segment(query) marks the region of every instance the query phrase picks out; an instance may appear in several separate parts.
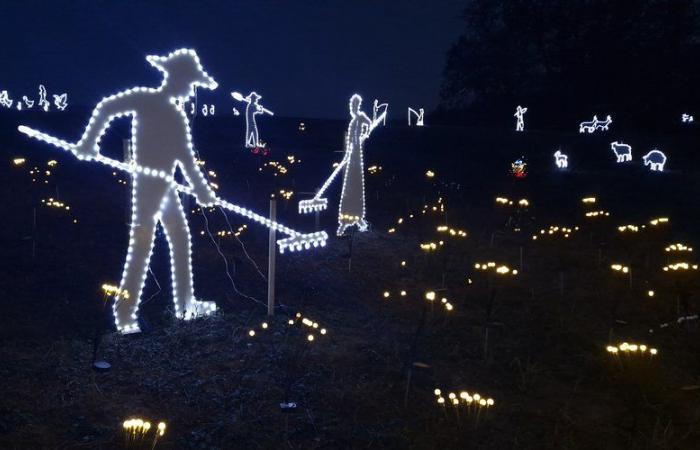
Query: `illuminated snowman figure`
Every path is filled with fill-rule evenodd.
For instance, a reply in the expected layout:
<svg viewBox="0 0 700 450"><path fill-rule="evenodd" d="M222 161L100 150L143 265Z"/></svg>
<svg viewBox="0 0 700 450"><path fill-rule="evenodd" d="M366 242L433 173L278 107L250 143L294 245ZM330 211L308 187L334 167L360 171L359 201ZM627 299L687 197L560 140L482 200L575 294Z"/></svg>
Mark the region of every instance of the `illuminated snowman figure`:
<svg viewBox="0 0 700 450"><path fill-rule="evenodd" d="M524 114L527 112L528 108L526 107L524 108L520 106L517 106L516 111L514 115L517 119L516 124L516 131L524 131Z"/></svg>
<svg viewBox="0 0 700 450"><path fill-rule="evenodd" d="M212 313L216 308L214 303L197 300L194 295L191 262L191 249L190 234L184 210L172 179L178 166L201 205L212 205L218 200L206 182L196 163L192 145L192 138L188 119L181 105L194 95L195 86L214 90L218 85L203 69L194 50L182 49L165 56L148 56L147 61L163 73L163 81L159 88L136 87L103 99L95 108L84 133L73 150L80 159L90 159L99 156L101 138L115 118L130 115L133 148L132 165L148 169L133 172L132 201L132 213L128 251L119 290L113 306L117 328L124 333L140 332L136 317L155 238L156 228L160 224L169 243L173 294L177 317L187 319Z"/></svg>

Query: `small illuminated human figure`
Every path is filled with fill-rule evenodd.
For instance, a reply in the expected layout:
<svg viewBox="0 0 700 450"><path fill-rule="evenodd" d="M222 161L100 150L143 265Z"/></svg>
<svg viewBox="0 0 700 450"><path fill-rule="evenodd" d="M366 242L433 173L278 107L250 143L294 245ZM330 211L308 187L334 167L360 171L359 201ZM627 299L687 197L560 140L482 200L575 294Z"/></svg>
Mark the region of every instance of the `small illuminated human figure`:
<svg viewBox="0 0 700 450"><path fill-rule="evenodd" d="M408 109L408 125L411 126L412 124L411 120L412 116L412 115L416 117L416 120L415 125L420 127L424 126L424 109L420 107L418 111L417 111L410 107Z"/></svg>
<svg viewBox="0 0 700 450"><path fill-rule="evenodd" d="M188 119L182 108L177 106L193 95L195 85L214 90L218 84L203 70L195 51L183 48L166 56L148 56L147 61L163 73L163 81L159 88L136 87L103 99L96 107L84 133L74 149L79 158L92 158L99 154L101 138L116 117L131 116L133 149L132 164L150 168L146 171L133 173L132 202L132 216L128 251L118 295L113 306L117 328L124 333L140 332L136 315L145 280L158 224L163 228L170 247L173 297L177 316L186 319L212 313L216 308L214 303L197 300L194 295L191 262L191 241L185 213L176 189L165 177L173 175L178 166L201 205L212 205L218 200L198 168L191 146L192 138Z"/></svg>
<svg viewBox="0 0 700 450"><path fill-rule="evenodd" d="M682 113L681 119L683 123L690 123L694 122L694 116L684 113L683 115Z"/></svg>
<svg viewBox="0 0 700 450"><path fill-rule="evenodd" d="M388 103L383 103L379 104L376 98L373 103L373 122L379 117L384 117L381 123L382 127L386 125L386 116L388 108ZM410 117L409 120L410 122Z"/></svg>
<svg viewBox="0 0 700 450"><path fill-rule="evenodd" d="M556 166L560 169L564 169L568 168L568 156L562 153L561 154L561 150L557 150L554 154L555 162Z"/></svg>
<svg viewBox="0 0 700 450"><path fill-rule="evenodd" d="M624 162L628 162L632 160L632 148L630 145L615 141L611 143L611 148L615 154L617 159L616 163Z"/></svg>
<svg viewBox="0 0 700 450"><path fill-rule="evenodd" d="M234 99L238 101L242 101L247 103L245 112L246 122L245 147L248 148L261 148L265 146L265 144L260 143L258 130L255 115L264 114L274 115L274 113L260 105L259 101L262 97L254 91L244 98L239 92L232 92L231 94Z"/></svg>
<svg viewBox="0 0 700 450"><path fill-rule="evenodd" d="M62 93L64 94L58 95L53 94L54 104L58 109L62 111L65 110L68 105L67 98L67 93Z"/></svg>
<svg viewBox="0 0 700 450"><path fill-rule="evenodd" d="M527 111L528 109L527 107L523 108L519 104L516 109L516 111L514 115L517 119L516 122L516 131L524 131L524 115Z"/></svg>
<svg viewBox="0 0 700 450"><path fill-rule="evenodd" d="M355 94L350 98L349 107L351 119L349 123L346 135L346 146L344 159L341 164L345 165L344 175L338 215L339 225L337 231L337 236L342 236L349 227L356 226L361 233L369 229L365 217L364 172L363 149L364 142L370 135L373 130L383 119L383 115L373 121L360 109L362 101L361 95Z"/></svg>
<svg viewBox="0 0 700 450"><path fill-rule="evenodd" d="M663 171L667 159L665 154L657 149L653 149L642 158L645 166L650 166L650 170L655 171Z"/></svg>
<svg viewBox="0 0 700 450"><path fill-rule="evenodd" d="M45 111L48 112L50 108L50 103L47 99L47 94L46 89L44 85L40 84L39 87L39 95L40 97L37 105Z"/></svg>

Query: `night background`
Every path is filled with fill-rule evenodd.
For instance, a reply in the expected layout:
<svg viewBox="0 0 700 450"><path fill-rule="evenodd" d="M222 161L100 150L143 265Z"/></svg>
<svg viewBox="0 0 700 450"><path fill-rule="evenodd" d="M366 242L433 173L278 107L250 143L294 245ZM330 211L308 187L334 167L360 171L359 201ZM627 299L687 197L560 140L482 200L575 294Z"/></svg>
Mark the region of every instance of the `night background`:
<svg viewBox="0 0 700 450"><path fill-rule="evenodd" d="M175 449L284 448L700 449L700 280L695 249L698 245L700 78L700 1L645 0L277 1L8 1L0 2L0 169L2 214L0 276L0 449ZM198 89L194 103L185 104L199 169L218 197L267 216L274 195L277 220L301 233L328 232L326 246L276 254L274 316L268 315L269 236L266 226L223 208L198 206L194 197L180 195L192 241L192 266L196 298L216 303L217 313L188 322L175 317L166 234L158 228L137 318L141 333L121 334L111 311L129 243L132 175L94 162L88 162L17 131L22 124L73 143L79 139L100 99L136 86L159 87L164 75L146 61L146 55L166 55L180 48L195 49L205 71L219 83L217 90ZM373 119L372 101L389 104L386 124L373 127L360 153L368 227L336 236L340 195L347 180L339 175L324 195L329 207L318 214L298 214L298 202L311 199L353 145L344 139L351 118L347 102L355 92L363 97L362 110ZM245 103L232 99L231 92L262 94L261 105L275 112L256 116L261 142L246 148ZM101 154L121 161L131 136L130 119L114 119L100 144ZM612 142L631 146L631 161L617 162ZM666 155L660 172L644 162L655 149ZM407 108L425 109L424 124L408 121ZM39 107L39 84L47 88L48 112ZM518 105L526 107L522 131L516 131ZM67 107L62 111L52 96L67 93ZM563 168L553 154L558 150L569 158ZM596 115L591 133L579 129Z"/></svg>

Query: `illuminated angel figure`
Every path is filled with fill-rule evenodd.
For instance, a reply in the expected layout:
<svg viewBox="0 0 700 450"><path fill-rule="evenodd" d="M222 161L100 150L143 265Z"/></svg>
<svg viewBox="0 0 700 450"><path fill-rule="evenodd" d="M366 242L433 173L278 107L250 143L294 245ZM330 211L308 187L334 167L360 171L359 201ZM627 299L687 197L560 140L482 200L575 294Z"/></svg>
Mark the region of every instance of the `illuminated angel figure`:
<svg viewBox="0 0 700 450"><path fill-rule="evenodd" d="M194 50L182 49L165 56L148 56L147 61L163 73L164 79L159 88L136 87L103 99L96 107L84 133L74 149L79 158L90 159L99 155L101 137L107 130L112 120L124 116L130 116L133 147L133 165L149 169L133 173L132 212L129 245L119 291L113 307L117 328L124 333L139 332L136 316L154 242L156 227L160 224L169 243L174 303L177 317L186 319L210 313L216 309L214 303L195 300L190 256L191 250L190 234L184 210L175 186L165 177L172 177L178 166L201 205L212 205L217 199L198 168L192 148L192 137L186 113L176 104L182 104L193 95L195 86L214 89L218 84L204 71Z"/></svg>
<svg viewBox="0 0 700 450"><path fill-rule="evenodd" d="M272 116L274 113L260 105L259 101L262 97L254 91L244 98L239 92L232 92L231 94L234 99L238 101L242 101L247 103L245 115L246 121L245 148L260 148L265 146L260 144L255 115L257 115L266 113Z"/></svg>
<svg viewBox="0 0 700 450"><path fill-rule="evenodd" d="M524 114L527 112L528 108L524 108L519 105L518 107L517 105L516 111L514 115L517 119L516 126L516 131L524 131Z"/></svg>

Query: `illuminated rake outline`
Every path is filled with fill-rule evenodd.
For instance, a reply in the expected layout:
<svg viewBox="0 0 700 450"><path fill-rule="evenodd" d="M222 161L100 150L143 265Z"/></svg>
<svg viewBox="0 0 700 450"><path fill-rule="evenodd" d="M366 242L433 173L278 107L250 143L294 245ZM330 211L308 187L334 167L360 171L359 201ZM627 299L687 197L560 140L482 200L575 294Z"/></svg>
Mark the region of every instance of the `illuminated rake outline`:
<svg viewBox="0 0 700 450"><path fill-rule="evenodd" d="M527 107L523 108L519 104L516 109L516 111L514 115L517 119L516 124L516 131L524 131L524 114L527 112L528 108Z"/></svg>
<svg viewBox="0 0 700 450"><path fill-rule="evenodd" d="M408 126L411 126L411 118L412 114L416 116L416 126L424 126L424 109L420 107L418 111L417 111L410 107L408 107Z"/></svg>
<svg viewBox="0 0 700 450"><path fill-rule="evenodd" d="M194 94L194 86L201 85L213 89L217 86L216 82L204 71L194 50L180 49L165 57L148 56L146 60L163 73L163 84L158 88L134 88L103 99L97 106L79 142L73 144L23 126L18 129L29 136L70 151L81 160L96 160L111 167L127 171L133 175L132 212L129 247L119 292L113 307L117 329L124 333L140 332L136 317L155 240L156 226L161 223L168 240L170 249L173 293L176 315L186 320L201 314L209 314L216 310L215 303L196 300L194 296L191 261L191 241L186 219L177 191L184 192L195 196L200 204L207 205L215 204L256 221L290 236L277 242L282 253L286 247L292 250L325 244L328 234L321 232L304 235L241 207L216 198L195 163L190 129L186 114L176 105ZM170 174L179 165L189 187L176 183L173 177L164 170L135 164L137 157L138 116L133 107L119 106L119 102L127 96L130 101L152 102L154 97L148 94L161 94L168 86L169 72L165 66L179 64L178 68L186 71L187 93L178 92L167 99L182 120L185 142L168 142L172 147L171 152L181 149L189 153L183 160L177 157L182 155L168 155L162 152L149 154L151 162L166 166L170 160ZM107 130L114 119L123 116L132 116L131 128L134 153L132 163L128 164L107 158L99 154L101 138ZM144 215L136 197L137 187L140 182L146 183L150 189L139 191L147 206L152 206L154 200L160 202L157 212L152 216ZM185 286L188 291L181 312L178 295L178 272L186 278ZM144 254L140 275L130 270L133 251L137 251ZM150 127L149 131L160 131L168 125L166 114L162 114L150 117L158 127ZM183 265L184 256L176 260L175 251L187 254L187 263ZM181 240L174 242L172 232L180 233ZM156 103L146 103L146 106L162 107L155 96ZM103 107L109 110L106 118L99 115ZM97 131L95 124L99 119L101 126ZM177 230L172 227L180 223L181 229ZM176 82L175 89L184 89ZM141 228L145 222L151 226ZM168 158L165 162L156 158ZM164 111L173 112L166 107Z"/></svg>
<svg viewBox="0 0 700 450"><path fill-rule="evenodd" d="M327 209L328 199L321 197L340 172L345 168L343 184L340 201L338 235L342 235L349 226L357 225L360 231L366 231L367 227L365 219L364 178L364 166L362 146L371 133L386 117L386 110L377 118L371 120L360 109L362 97L355 93L350 99L349 104L351 118L345 138L345 154L342 161L336 167L312 199L300 201L298 206L300 214L308 213ZM356 195L361 195L362 209L361 215L344 215L342 209L346 191L348 172L347 167L354 153L358 159L361 192ZM356 110L354 111L353 103L357 103ZM357 126L357 120L362 122Z"/></svg>

